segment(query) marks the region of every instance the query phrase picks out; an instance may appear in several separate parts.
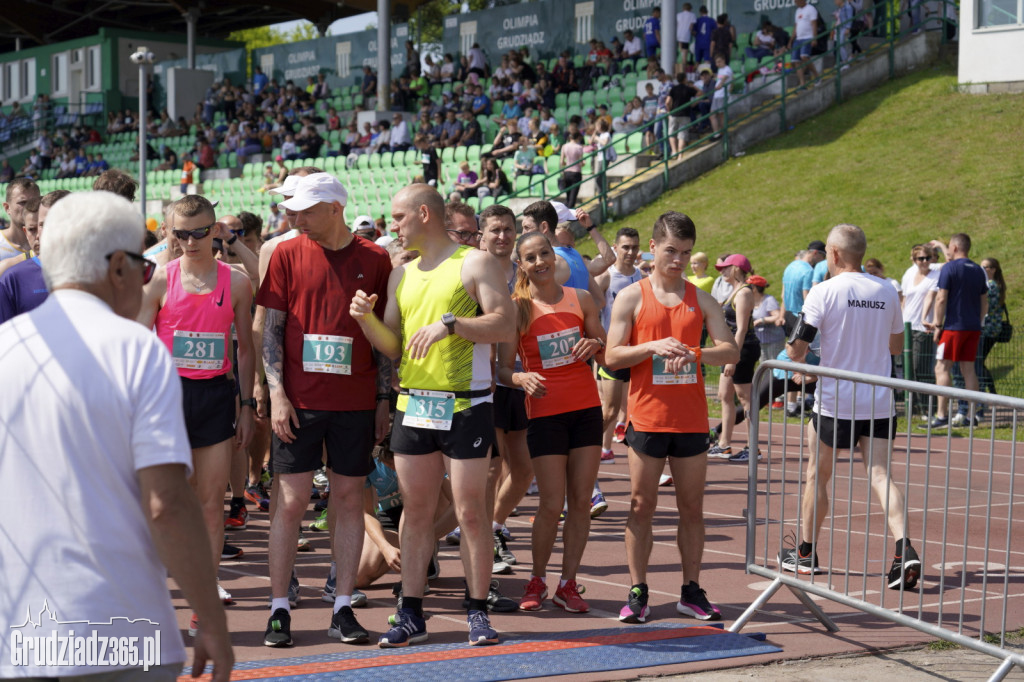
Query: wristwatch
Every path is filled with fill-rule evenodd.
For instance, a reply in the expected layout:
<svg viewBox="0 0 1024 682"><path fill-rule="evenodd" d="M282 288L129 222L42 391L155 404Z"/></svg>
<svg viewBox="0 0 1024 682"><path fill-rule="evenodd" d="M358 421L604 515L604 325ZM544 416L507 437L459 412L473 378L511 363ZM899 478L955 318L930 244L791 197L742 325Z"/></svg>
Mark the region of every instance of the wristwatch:
<svg viewBox="0 0 1024 682"><path fill-rule="evenodd" d="M255 398L245 399L240 401L240 407L250 406L255 411L257 408L257 404Z"/></svg>
<svg viewBox="0 0 1024 682"><path fill-rule="evenodd" d="M238 238L237 234L232 234L232 237L224 242L229 245L230 245L234 244L237 240Z"/></svg>
<svg viewBox="0 0 1024 682"><path fill-rule="evenodd" d="M448 332L449 336L455 334L455 327L456 317L452 312L447 312L442 315L441 320L444 325L448 328Z"/></svg>

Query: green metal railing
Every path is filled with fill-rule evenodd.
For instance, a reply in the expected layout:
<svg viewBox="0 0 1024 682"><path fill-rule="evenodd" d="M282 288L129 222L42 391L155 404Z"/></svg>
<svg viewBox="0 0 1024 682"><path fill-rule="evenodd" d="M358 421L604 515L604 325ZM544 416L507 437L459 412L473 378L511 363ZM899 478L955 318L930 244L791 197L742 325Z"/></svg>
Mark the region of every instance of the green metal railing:
<svg viewBox="0 0 1024 682"><path fill-rule="evenodd" d="M702 96L669 112L663 113L626 134L625 137L651 132L655 140L635 151L630 149L610 162L605 159L606 147L585 154L579 162L581 168L590 167L591 171L578 182L565 186L553 193L548 190L548 181L561 176L563 169L532 175L527 186L502 197L503 202L510 199L538 197L545 199L553 199L591 180L596 180L597 190L594 195L583 200L583 204L598 203L605 221L609 219L609 198L616 190L640 176L647 176L655 166L659 166L663 184L662 192L670 190L670 168L673 161L711 141L716 132L699 135L695 132L709 122L711 113L694 118L679 130L690 140L675 153L670 153L668 139L669 116L685 110L692 111L692 107L708 99ZM843 67L851 63L840 61L841 49L864 37L863 33L845 40L835 40L828 51L812 57L820 67L823 56L834 55L834 65L828 70L821 68L817 76L802 86L792 90L787 87L787 79L794 69L784 63L781 72L765 75L761 84L754 86L745 82L742 93L734 94L728 91L745 80L750 71L735 76L725 95L721 136L723 158L731 156L732 136L740 125L755 118L768 115L777 107L780 133L788 130L787 101L805 89L816 87L829 77L834 78L837 103L842 101ZM900 14L889 12L885 22L883 41L864 52L878 55L879 49L885 49L888 55L890 80L895 77L895 48L897 43L909 34L900 32ZM653 156L661 159L644 170L629 174L613 185L609 180L615 168ZM749 112L730 115L730 110L740 103L760 95L763 101L751 105ZM942 24L953 23L947 8L956 6L952 0L942 0ZM855 14L853 20L864 20L874 15L873 8ZM814 42L832 33L834 26L815 36ZM612 137L608 147L622 140L623 133ZM941 30L941 42L947 42L946 31ZM774 59L786 59L788 53ZM777 88L778 94L771 92Z"/></svg>

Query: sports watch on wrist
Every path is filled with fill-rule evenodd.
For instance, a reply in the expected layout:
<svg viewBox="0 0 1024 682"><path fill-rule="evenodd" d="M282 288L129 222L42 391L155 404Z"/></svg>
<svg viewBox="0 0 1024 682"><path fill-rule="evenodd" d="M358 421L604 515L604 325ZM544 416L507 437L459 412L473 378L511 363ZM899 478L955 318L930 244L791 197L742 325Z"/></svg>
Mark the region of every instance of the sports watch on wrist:
<svg viewBox="0 0 1024 682"><path fill-rule="evenodd" d="M448 328L448 336L455 334L455 327L456 317L452 312L447 312L442 315L441 320L444 325Z"/></svg>
<svg viewBox="0 0 1024 682"><path fill-rule="evenodd" d="M257 408L257 404L255 398L247 398L249 399L240 400L240 407L250 406L255 411Z"/></svg>

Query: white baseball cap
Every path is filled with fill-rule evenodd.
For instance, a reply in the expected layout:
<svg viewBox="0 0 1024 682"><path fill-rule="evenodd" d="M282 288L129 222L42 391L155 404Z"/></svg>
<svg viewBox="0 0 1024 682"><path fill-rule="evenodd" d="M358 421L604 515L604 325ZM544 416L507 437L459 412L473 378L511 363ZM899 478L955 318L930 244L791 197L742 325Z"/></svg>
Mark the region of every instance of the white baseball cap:
<svg viewBox="0 0 1024 682"><path fill-rule="evenodd" d="M574 211L561 202L552 201L551 204L556 211L559 222L569 222L577 220L575 212Z"/></svg>
<svg viewBox="0 0 1024 682"><path fill-rule="evenodd" d="M268 193L273 194L282 195L288 197L292 196L298 183L300 176L296 175L288 175L282 185L279 187L268 190Z"/></svg>
<svg viewBox="0 0 1024 682"><path fill-rule="evenodd" d="M293 211L303 211L319 203L332 203L337 202L344 206L347 202L347 192L343 186L335 177L328 173L315 173L299 179L292 198L280 203L285 209Z"/></svg>
<svg viewBox="0 0 1024 682"><path fill-rule="evenodd" d="M375 244L383 248L385 248L396 239L390 235L386 235L378 238L375 242Z"/></svg>
<svg viewBox="0 0 1024 682"><path fill-rule="evenodd" d="M357 217L356 216L353 226L356 229L375 228L374 220L370 216L366 215L361 215Z"/></svg>

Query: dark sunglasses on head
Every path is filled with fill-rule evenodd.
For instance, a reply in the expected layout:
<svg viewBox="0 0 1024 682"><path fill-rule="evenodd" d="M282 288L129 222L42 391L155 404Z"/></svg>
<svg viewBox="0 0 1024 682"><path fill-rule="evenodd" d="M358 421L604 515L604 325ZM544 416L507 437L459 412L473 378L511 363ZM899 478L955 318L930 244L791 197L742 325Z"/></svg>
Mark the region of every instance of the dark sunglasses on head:
<svg viewBox="0 0 1024 682"><path fill-rule="evenodd" d="M122 251L126 256L135 261L143 263L143 283L148 284L151 280L157 267L157 263L156 262L146 258L140 254L128 251ZM108 262L116 252L105 255Z"/></svg>
<svg viewBox="0 0 1024 682"><path fill-rule="evenodd" d="M187 240L191 236L194 240L198 241L208 236L216 223L203 227L190 230L180 230L174 229L172 232L174 237L181 240Z"/></svg>

